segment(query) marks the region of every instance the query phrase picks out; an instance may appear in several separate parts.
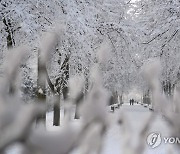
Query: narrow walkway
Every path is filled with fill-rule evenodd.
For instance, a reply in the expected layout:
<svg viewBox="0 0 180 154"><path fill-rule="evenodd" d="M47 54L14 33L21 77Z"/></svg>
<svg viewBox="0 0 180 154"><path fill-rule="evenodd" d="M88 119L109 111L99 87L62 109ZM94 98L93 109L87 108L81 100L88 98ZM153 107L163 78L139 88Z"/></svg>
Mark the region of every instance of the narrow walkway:
<svg viewBox="0 0 180 154"><path fill-rule="evenodd" d="M129 132L131 135L132 139L132 143L135 144L138 142L138 136L139 130L143 128L144 122L152 112L147 108L141 105L136 104L132 106L128 105L130 104L125 104L120 107L121 108L115 110L114 114L111 114L111 118L115 121L114 119L118 118L120 110L121 111L123 111L126 120L128 120L129 128L127 128L127 131L131 131ZM113 123L115 124L108 130L107 135L105 141L105 148L103 152L103 154L111 154L109 153L116 154L123 154L122 148L122 143L124 136L121 126L120 127L117 123ZM154 120L148 133L149 134L153 132L158 132L163 136L170 136L170 130L167 124L163 118L159 115L157 115L157 116ZM152 149L146 145L146 150L145 150L144 154L165 154L167 150L168 147L173 145L165 145L163 142L158 148ZM146 143L146 139L144 142Z"/></svg>

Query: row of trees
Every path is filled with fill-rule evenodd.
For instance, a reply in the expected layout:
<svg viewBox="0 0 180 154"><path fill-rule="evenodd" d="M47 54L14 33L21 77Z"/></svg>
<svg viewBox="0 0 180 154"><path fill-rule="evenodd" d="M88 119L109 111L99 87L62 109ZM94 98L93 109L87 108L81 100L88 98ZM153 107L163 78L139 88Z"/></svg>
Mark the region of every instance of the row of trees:
<svg viewBox="0 0 180 154"><path fill-rule="evenodd" d="M128 34L126 37L126 31L120 28L126 25L119 24L125 22L124 13L125 15L125 9L119 9L124 7L126 3L114 1L111 2L95 1L58 1L51 2L43 0L42 1L30 0L21 1L15 0L17 1L1 1L1 17L2 21L1 38L2 43L1 48L2 55L6 54L7 50L23 43L28 44L32 47L29 54L29 58L26 64L21 66L24 78L23 86L26 92L30 89L30 94L35 90L39 92L39 88L45 93L45 88L39 80L44 72L46 73L48 84L50 89L54 95L58 95L57 100L58 103L62 93L65 100L67 99L68 89L68 84L69 76L82 73L86 79L85 92L88 88L88 84L92 81L89 81L89 74L92 64L97 62L96 53L97 49L104 40L109 40L104 43L109 43L113 48L111 59L108 61L109 67L114 67L111 71L104 69L105 71L104 79L106 86L113 91L118 91L126 87L124 83L126 77L123 78L116 87L114 87L120 75L114 73L114 71L120 70L123 68L116 68L113 66L117 66L121 65L124 56L123 54L119 55L118 50L121 48L126 48L127 44L121 42L126 40L121 39L120 35L124 35L124 39L128 39ZM41 63L41 56L39 53L39 42L35 44L35 40L37 40L43 31L52 31L51 27L56 27L60 24L64 26L64 34L57 44L56 48L52 52L51 56L53 60L47 63L47 68L42 68ZM59 105L54 107L56 117L59 117ZM54 124L59 126L59 119L55 117ZM120 56L120 60L112 58L117 54ZM119 39L117 43L114 42L117 35ZM119 47L116 47L118 43L123 45ZM124 65L124 70L127 70L127 66ZM114 6L118 3L118 7ZM39 93L38 97L42 97ZM120 87L122 83L124 86ZM127 71L123 73L124 75ZM36 83L36 78L38 79Z"/></svg>
<svg viewBox="0 0 180 154"><path fill-rule="evenodd" d="M179 55L180 57L179 50L179 18L179 1L173 0L157 1L152 0L150 1L140 1L136 3L136 7L134 10L137 14L135 18L135 22L138 26L138 30L136 32L136 36L140 37L139 42L139 47L141 60L144 61L150 58L157 58L161 60L162 64L162 74L161 79L162 91L168 96L172 96L173 92L175 86L178 86L179 82Z"/></svg>
<svg viewBox="0 0 180 154"><path fill-rule="evenodd" d="M109 89L114 94L118 93L121 96L134 86L136 86L147 95L149 90L146 85L142 83L142 79L139 76L139 71L144 62L148 59L154 57L160 58L163 64L163 74L161 80L162 86L164 91L167 95L171 95L174 87L179 81L179 47L178 43L179 39L179 31L178 27L179 19L179 2L175 0L158 1L154 0L136 1L102 0L90 1L64 0L60 1L56 0L52 2L48 0L26 0L22 1L18 0L10 1L0 0L0 20L1 24L0 47L2 60L8 49L24 43L32 47L29 53L29 57L26 64L21 66L24 80L22 85L27 92L32 93L39 84L38 78L40 78L41 71L45 71L48 85L54 96L58 95L57 102L59 102L61 95L67 100L68 94L68 83L69 77L78 74L84 74L86 83L84 92L88 90L88 86L91 82L89 79L89 73L92 65L98 62L96 50L103 41L103 54L107 54L106 65L99 65L103 73L103 79L105 87ZM51 53L51 60L47 62L46 68L42 69L39 51L39 41L34 41L39 39L42 31L53 31L52 28L60 26L58 33L62 34L56 46ZM59 104L53 108L57 113L55 117L59 117ZM59 118L55 119L54 125L58 125Z"/></svg>

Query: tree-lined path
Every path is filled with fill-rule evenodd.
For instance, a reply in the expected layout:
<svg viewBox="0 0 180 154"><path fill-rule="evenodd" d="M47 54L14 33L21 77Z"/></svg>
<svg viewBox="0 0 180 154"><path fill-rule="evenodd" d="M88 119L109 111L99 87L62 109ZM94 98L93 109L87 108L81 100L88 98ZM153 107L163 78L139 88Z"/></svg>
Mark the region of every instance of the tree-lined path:
<svg viewBox="0 0 180 154"><path fill-rule="evenodd" d="M115 110L115 112L111 115L111 119L113 119L114 123L108 131L107 134L105 141L105 146L104 153L102 154L107 154L111 153L116 154L123 154L123 142L126 137L127 137L125 133L129 132L130 137L130 141L128 146L127 144L127 148L131 146L137 146L137 145L139 141L138 134L143 127L144 123L144 121L148 118L151 113L148 108L146 108L140 105L138 105L130 106L128 103L123 105L120 109ZM166 153L167 149L172 146L172 147L175 145L168 145L163 143L158 147L154 149L151 149L147 144L147 143L146 139L149 134L153 132L157 132L166 137L170 136L170 128L163 117L162 116L158 114L156 118L154 120L151 125L151 127L148 131L146 136L144 140L144 144L146 144L146 149L144 153L145 154L162 154ZM124 112L125 118L124 120L128 123L126 129L124 133L122 126L117 123L117 119L121 110ZM173 153L179 154L177 152L177 151Z"/></svg>
<svg viewBox="0 0 180 154"><path fill-rule="evenodd" d="M0 153L4 153L10 146L17 143L21 145L22 152L20 154L38 153L49 154L68 154L77 150L81 154L114 154L118 153L129 154L143 154L145 148L145 153L149 154L149 150L146 144L146 138L151 131L158 132L163 136L169 135L180 137L180 63L180 0L52 0L0 0ZM176 148L172 145L165 145L159 147L150 151L160 154L171 153ZM138 104L133 100L142 102ZM127 102L130 97L131 102Z"/></svg>

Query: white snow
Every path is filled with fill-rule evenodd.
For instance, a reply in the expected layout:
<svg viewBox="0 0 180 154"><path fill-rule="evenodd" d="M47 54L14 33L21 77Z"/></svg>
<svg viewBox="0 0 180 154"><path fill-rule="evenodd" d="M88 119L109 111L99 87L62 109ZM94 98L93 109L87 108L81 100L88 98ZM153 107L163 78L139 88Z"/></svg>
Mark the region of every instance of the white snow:
<svg viewBox="0 0 180 154"><path fill-rule="evenodd" d="M144 107L140 105L129 106L129 104L123 104L123 106L119 107L122 109L116 109L114 113L109 112L109 116L112 122L111 126L106 133L103 150L102 154L123 154L122 148L122 142L124 138L124 134L123 134L121 126L117 124L117 119L119 115L119 110L123 111L128 120L131 127L131 132L132 136L131 136L133 144L134 143L136 143L138 139L138 135L137 135L139 130L142 126L143 125L143 121L147 118L150 113L149 109ZM170 136L170 131L169 127L162 116L158 115L157 116L157 117L152 124L152 126L149 132L149 133L153 132L157 132L161 133L162 136ZM162 144L158 147L154 149L151 149L146 143L146 148L144 154L164 154L168 152L167 147L172 153L176 154L178 152L173 150L176 148L172 145L161 143ZM58 131L61 127L56 126L52 126L53 116L53 112L48 112L46 116L47 122L47 130L50 131ZM9 154L18 154L19 152L18 147L19 149L20 145L15 145L8 149L6 153ZM77 127L81 125L81 120L74 120L73 118L73 114L71 121L73 125ZM63 126L63 118L64 120L63 112L61 112L61 123ZM71 154L78 154L78 150L74 150Z"/></svg>
<svg viewBox="0 0 180 154"><path fill-rule="evenodd" d="M116 122L119 113L119 109L116 109L114 113L109 113L110 119L112 120L112 124L108 131L107 130L106 136L104 142L103 154L119 154L123 153L121 149L122 149L122 145L123 135L120 127ZM137 132L142 127L144 119L149 115L151 111L149 111L149 109L144 107L140 105L129 106L129 104L124 104L121 108L124 112L128 119L133 129L134 134L133 132L132 140L136 141L137 137L136 131ZM151 128L149 132L149 134L152 132L157 132L161 133L162 136L170 136L170 131L169 127L162 116L158 115L157 116L157 117L153 123ZM145 150L144 154L165 154L170 147L171 150L171 146L174 149L173 145L169 145L166 145L162 143L158 148L152 149L150 147L146 146L146 150ZM52 118L53 112L51 112L47 114L47 128L51 131L57 129L59 128L57 127L52 126ZM72 120L72 122L76 125L78 125L79 121L80 120ZM63 123L63 113L61 116L61 120ZM78 152L74 150L73 154L78 154ZM146 141L147 140L143 141L146 142Z"/></svg>

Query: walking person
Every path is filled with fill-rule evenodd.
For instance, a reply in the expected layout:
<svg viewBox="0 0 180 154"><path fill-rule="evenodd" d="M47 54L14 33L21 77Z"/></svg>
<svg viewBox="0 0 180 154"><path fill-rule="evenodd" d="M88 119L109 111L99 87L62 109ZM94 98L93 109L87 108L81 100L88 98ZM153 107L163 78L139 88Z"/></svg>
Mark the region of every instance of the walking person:
<svg viewBox="0 0 180 154"><path fill-rule="evenodd" d="M132 106L134 103L134 99L132 99Z"/></svg>

